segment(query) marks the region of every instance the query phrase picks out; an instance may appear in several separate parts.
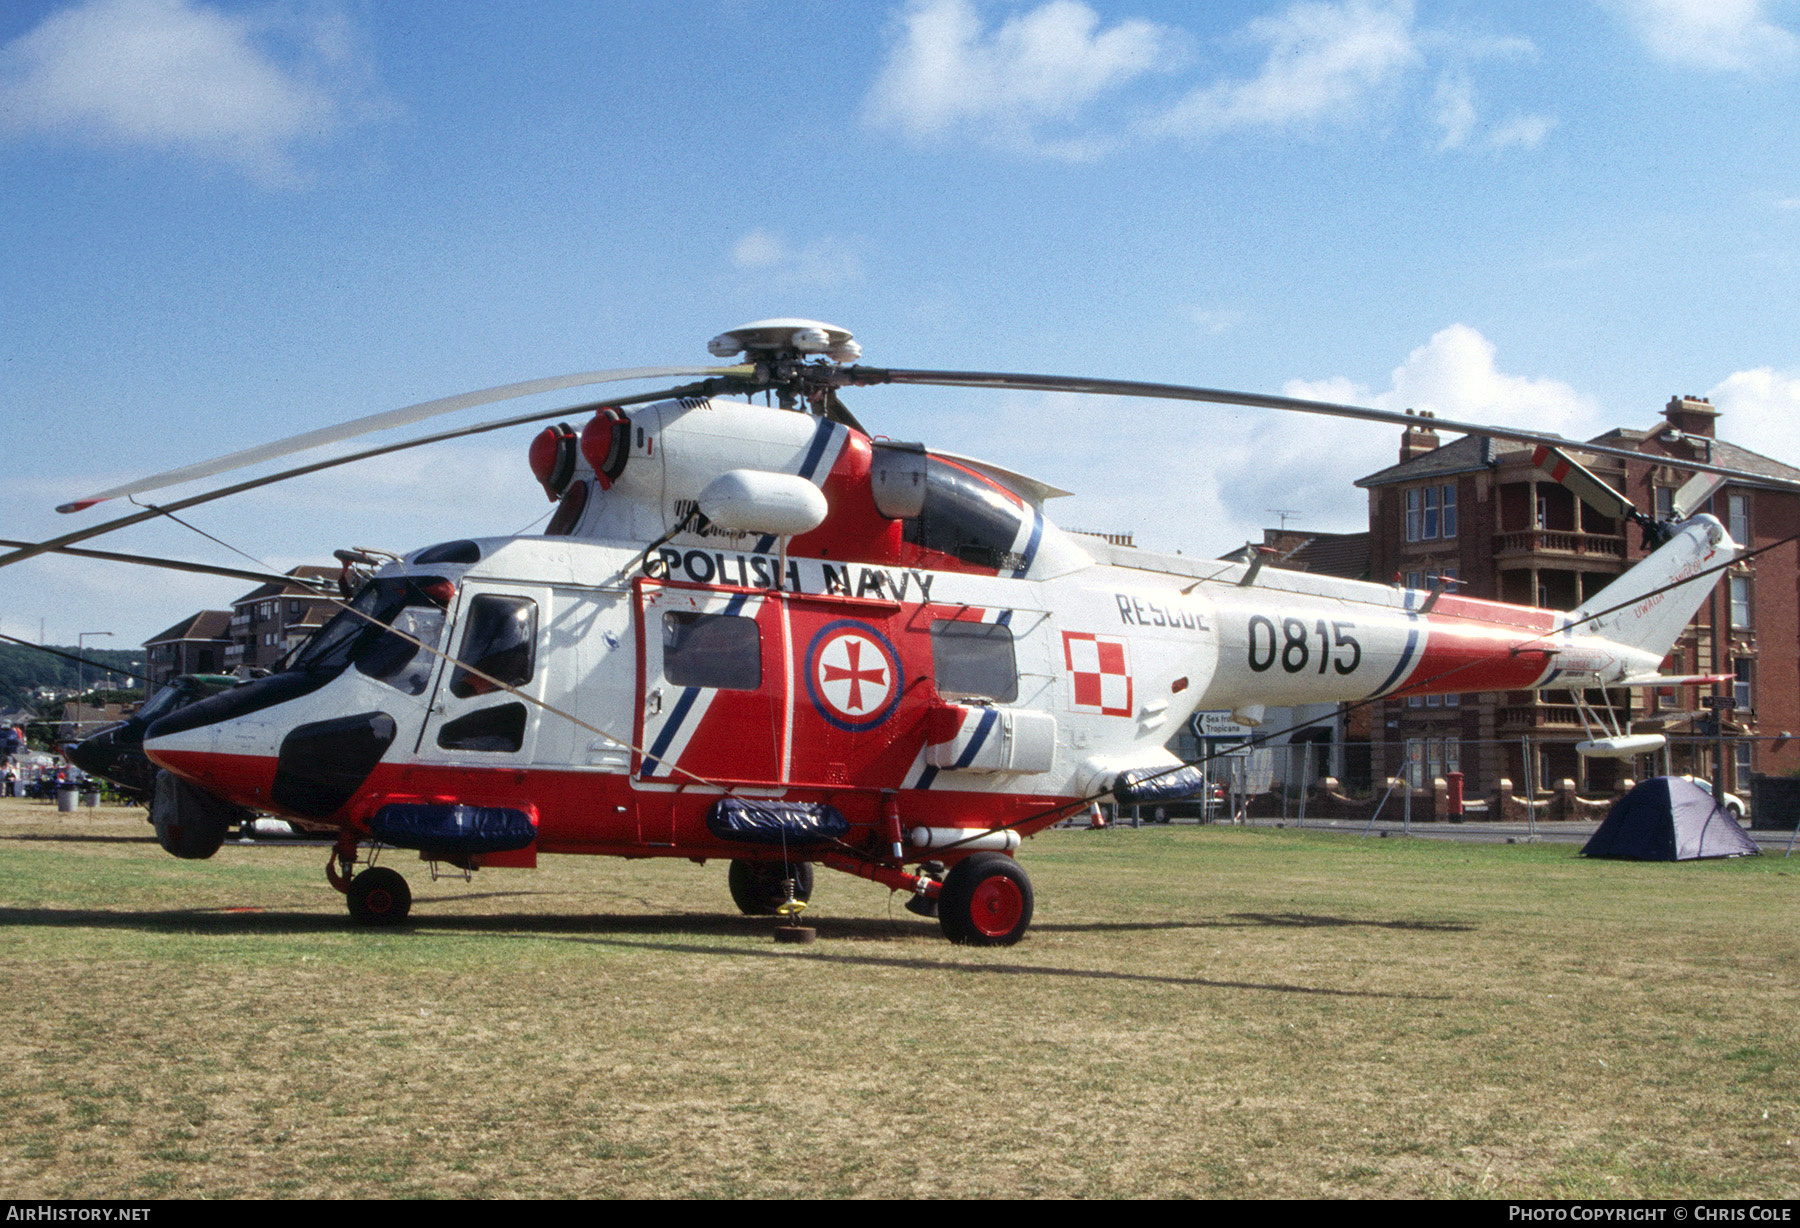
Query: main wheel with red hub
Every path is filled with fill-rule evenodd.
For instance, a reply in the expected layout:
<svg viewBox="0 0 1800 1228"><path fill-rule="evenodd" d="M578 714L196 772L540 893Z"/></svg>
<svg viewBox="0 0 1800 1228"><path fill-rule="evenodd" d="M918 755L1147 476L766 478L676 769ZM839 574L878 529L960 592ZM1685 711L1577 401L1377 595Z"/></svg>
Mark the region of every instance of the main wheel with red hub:
<svg viewBox="0 0 1800 1228"><path fill-rule="evenodd" d="M411 898L410 888L401 874L387 867L372 867L356 875L349 884L347 895L348 908L353 919L361 924L391 926L402 922L410 910Z"/></svg>
<svg viewBox="0 0 1800 1228"><path fill-rule="evenodd" d="M938 899L938 920L947 938L961 945L1002 946L1018 943L1030 925L1035 898L1028 874L1012 857L995 851L973 854L949 869Z"/></svg>

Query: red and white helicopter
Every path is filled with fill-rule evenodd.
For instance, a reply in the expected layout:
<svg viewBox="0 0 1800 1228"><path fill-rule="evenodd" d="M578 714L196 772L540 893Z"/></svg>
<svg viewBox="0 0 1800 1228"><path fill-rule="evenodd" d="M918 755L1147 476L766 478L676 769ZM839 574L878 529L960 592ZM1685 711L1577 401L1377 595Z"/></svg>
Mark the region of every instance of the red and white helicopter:
<svg viewBox="0 0 1800 1228"><path fill-rule="evenodd" d="M1033 888L1013 854L1022 841L1101 797L1131 803L1192 795L1205 781L1164 746L1196 709L1227 710L1254 724L1268 707L1485 690L1667 685L1657 671L1674 640L1738 549L1717 520L1701 514L1669 528L1665 544L1577 610L1560 612L1113 546L1057 528L1042 507L1057 490L993 464L870 437L839 399L839 390L878 383L1062 390L1250 405L1406 423L1387 411L1213 390L1117 381L864 367L849 332L809 320L764 320L720 335L709 348L732 365L600 372L491 390L357 421L101 493L64 511L469 405L606 380L701 375L699 383L557 413L593 412L580 427L548 426L530 446L531 467L557 509L542 535L448 540L381 565L283 669L178 710L151 726L144 747L162 769L154 814L166 848L183 856L209 856L241 806L338 834L328 871L359 922L397 923L411 905L406 880L386 865L355 870L366 846L395 847L462 868L529 867L549 853L729 860L731 895L746 913L772 913L805 901L818 863L905 892L958 943L1014 944L1032 922ZM1 555L0 566L118 527L269 481L262 477ZM1552 444L1552 437L1436 418L1435 427ZM294 469L277 479L431 440L419 440Z"/></svg>

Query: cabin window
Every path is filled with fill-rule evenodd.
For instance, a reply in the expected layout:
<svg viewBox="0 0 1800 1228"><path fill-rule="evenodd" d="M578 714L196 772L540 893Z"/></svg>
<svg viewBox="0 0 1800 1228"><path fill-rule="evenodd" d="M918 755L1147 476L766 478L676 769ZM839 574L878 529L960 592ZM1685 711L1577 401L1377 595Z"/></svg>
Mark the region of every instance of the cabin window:
<svg viewBox="0 0 1800 1228"><path fill-rule="evenodd" d="M946 697L983 698L1012 703L1018 696L1018 679L1013 637L1009 627L1004 624L935 619L930 626L936 690Z"/></svg>
<svg viewBox="0 0 1800 1228"><path fill-rule="evenodd" d="M446 723L441 729L437 741L441 748L495 753L519 751L523 745L527 714L525 704L514 702L481 709Z"/></svg>
<svg viewBox="0 0 1800 1228"><path fill-rule="evenodd" d="M450 684L451 694L461 699L498 690L493 683L471 671L477 670L508 686L519 687L531 680L534 670L537 605L531 599L483 593L472 600L457 667Z"/></svg>
<svg viewBox="0 0 1800 1228"><path fill-rule="evenodd" d="M924 506L919 517L902 522L905 541L978 565L1004 570L1022 566L1023 560L1012 551L1028 514L997 486L978 475L935 457L928 457Z"/></svg>
<svg viewBox="0 0 1800 1228"><path fill-rule="evenodd" d="M663 615L663 664L665 676L672 685L754 691L761 685L761 656L760 633L756 619L741 616L670 611Z"/></svg>

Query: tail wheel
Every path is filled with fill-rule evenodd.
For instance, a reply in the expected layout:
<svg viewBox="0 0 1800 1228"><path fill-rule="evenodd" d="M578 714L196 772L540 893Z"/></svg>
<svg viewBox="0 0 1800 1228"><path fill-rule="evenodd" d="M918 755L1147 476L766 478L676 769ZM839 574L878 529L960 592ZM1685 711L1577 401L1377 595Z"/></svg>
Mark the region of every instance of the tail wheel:
<svg viewBox="0 0 1800 1228"><path fill-rule="evenodd" d="M1027 873L1012 857L999 853L985 852L972 855L950 869L938 899L938 916L943 933L954 943L982 946L1004 946L1016 944L1029 928L1034 906L1034 893Z"/></svg>
<svg viewBox="0 0 1800 1228"><path fill-rule="evenodd" d="M789 863L740 860L733 860L728 871L728 886L734 902L743 914L754 916L772 916L787 899L785 881L791 873L795 883L794 892L796 900L804 902L809 899L814 883L813 865L808 862Z"/></svg>
<svg viewBox="0 0 1800 1228"><path fill-rule="evenodd" d="M411 903L410 888L401 874L387 867L372 867L353 877L347 892L347 903L352 918L360 924L387 926L399 924L408 915Z"/></svg>

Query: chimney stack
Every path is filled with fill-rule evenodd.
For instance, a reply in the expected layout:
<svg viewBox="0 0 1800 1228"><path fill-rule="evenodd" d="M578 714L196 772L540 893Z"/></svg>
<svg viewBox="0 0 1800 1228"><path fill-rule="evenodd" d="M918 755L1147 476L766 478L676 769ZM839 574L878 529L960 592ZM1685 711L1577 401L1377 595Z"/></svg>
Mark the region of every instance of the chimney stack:
<svg viewBox="0 0 1800 1228"><path fill-rule="evenodd" d="M1427 425L1409 425L1404 429L1400 452L1400 461L1403 463L1437 449L1440 445L1440 438L1434 429ZM1418 419L1429 419L1435 416L1431 411L1418 411ZM1411 416L1415 411L1409 408L1405 412Z"/></svg>
<svg viewBox="0 0 1800 1228"><path fill-rule="evenodd" d="M1720 412L1704 397L1672 397L1663 412L1669 424L1686 435L1713 438L1716 433L1716 420Z"/></svg>

